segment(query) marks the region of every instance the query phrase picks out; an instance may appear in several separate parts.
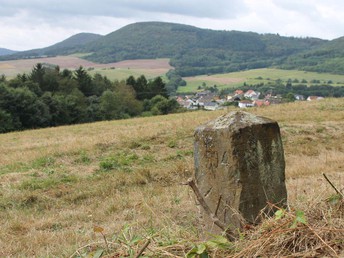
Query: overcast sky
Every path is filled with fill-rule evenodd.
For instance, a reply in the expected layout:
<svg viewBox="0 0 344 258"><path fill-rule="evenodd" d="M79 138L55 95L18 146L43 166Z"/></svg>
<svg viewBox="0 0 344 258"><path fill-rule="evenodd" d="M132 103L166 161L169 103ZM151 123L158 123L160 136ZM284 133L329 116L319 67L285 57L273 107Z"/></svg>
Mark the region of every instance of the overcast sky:
<svg viewBox="0 0 344 258"><path fill-rule="evenodd" d="M278 33L283 36L310 37L316 37L324 39L332 39L344 36L344 0L338 0L96 0L0 0L0 47L16 50L25 50L50 46L80 32L90 32L104 35L116 30L128 24L143 21L160 21L182 23L199 27L220 30L228 30L251 31L261 33Z"/></svg>

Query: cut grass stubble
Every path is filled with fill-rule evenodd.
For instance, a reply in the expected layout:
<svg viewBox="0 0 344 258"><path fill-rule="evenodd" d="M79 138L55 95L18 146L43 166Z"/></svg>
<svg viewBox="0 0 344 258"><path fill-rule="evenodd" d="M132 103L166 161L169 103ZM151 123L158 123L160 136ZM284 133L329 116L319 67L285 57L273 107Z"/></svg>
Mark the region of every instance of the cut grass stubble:
<svg viewBox="0 0 344 258"><path fill-rule="evenodd" d="M133 234L140 236L141 240L131 247L136 251L142 247L148 238L153 239L147 251L152 250L151 255L164 256L172 253L176 256L184 256L200 238L197 211L194 196L187 187L182 185L193 173L193 132L196 127L233 109L224 111L206 112L194 112L164 116L97 123L4 134L0 135L0 174L1 178L0 207L0 219L3 226L0 235L0 256L70 256L78 250L91 253L99 248L106 249L102 236L93 231L94 226L102 227L111 247L112 239L118 250L123 250L123 255L129 250L123 245L117 246L116 238L122 234L125 227L129 227ZM247 111L274 119L280 123L286 158L286 174L290 208L296 210L303 210L309 219L312 211L320 215L324 210L325 200L333 191L323 178L322 173L327 173L340 188L344 185L343 169L344 159L344 150L342 144L344 136L344 107L342 99L331 99L314 103L296 103L257 109L251 109ZM255 233L246 232L246 236L238 242L238 250L226 255L233 256L246 250L239 245L253 246ZM317 223L336 218L325 214ZM269 254L262 249L255 252L264 256Z"/></svg>

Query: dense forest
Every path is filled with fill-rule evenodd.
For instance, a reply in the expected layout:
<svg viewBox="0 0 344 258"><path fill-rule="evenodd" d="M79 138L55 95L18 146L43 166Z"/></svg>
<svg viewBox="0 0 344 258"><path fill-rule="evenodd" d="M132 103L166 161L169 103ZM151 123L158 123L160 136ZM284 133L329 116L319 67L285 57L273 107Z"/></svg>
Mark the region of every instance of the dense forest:
<svg viewBox="0 0 344 258"><path fill-rule="evenodd" d="M85 53L83 58L100 63L108 63L132 59L170 58L170 64L176 68L176 73L181 76L188 76L204 74L224 73L249 69L272 67L344 74L344 38L329 41L315 38L306 38L284 37L277 34L260 34L252 32L228 31L219 31L199 28L187 25L161 22L142 22L128 25L105 36L87 33L78 34L50 47L17 53L4 57L0 57L0 59L17 59L44 56L64 55L76 53Z"/></svg>
<svg viewBox="0 0 344 258"><path fill-rule="evenodd" d="M320 47L288 57L281 65L281 68L288 69L296 69L309 71L320 72L328 72L336 74L344 74L344 37L340 37L342 38L335 39Z"/></svg>
<svg viewBox="0 0 344 258"><path fill-rule="evenodd" d="M168 99L166 86L160 77L148 81L144 75L137 78L131 76L125 81L111 81L98 73L91 77L82 66L73 72L67 69L60 71L59 67L48 67L38 63L32 70L30 74L19 74L15 79L7 80L4 75L0 79L0 133L18 130L38 128L54 126L124 118L142 115L152 115L165 114L176 111L179 106L175 99Z"/></svg>

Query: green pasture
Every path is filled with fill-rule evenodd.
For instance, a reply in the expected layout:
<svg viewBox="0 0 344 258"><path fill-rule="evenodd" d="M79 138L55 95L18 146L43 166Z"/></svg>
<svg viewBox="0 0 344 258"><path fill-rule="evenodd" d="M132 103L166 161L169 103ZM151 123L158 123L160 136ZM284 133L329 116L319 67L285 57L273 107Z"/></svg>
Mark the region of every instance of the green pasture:
<svg viewBox="0 0 344 258"><path fill-rule="evenodd" d="M178 93L188 93L195 92L199 90L198 87L201 86L201 88L204 82L206 86L210 87L216 85L217 88L220 89L240 87L242 84L243 86L243 82L235 82L226 84L222 83L220 83L209 76L209 80L203 80L205 79L200 80L194 79L184 79L187 83L187 85L185 86L179 86L177 92Z"/></svg>
<svg viewBox="0 0 344 258"><path fill-rule="evenodd" d="M178 87L178 93L192 92L196 92L199 86L201 86L205 83L208 87L216 85L218 89L229 88L234 88L242 86L245 83L249 85L262 83L267 84L272 83L279 79L285 82L290 79L291 81L298 80L300 84L302 80L306 80L308 85L314 84L310 82L317 79L321 83L327 83L332 80L332 85L344 86L344 75L340 75L327 73L322 73L310 72L294 70L287 70L264 68L262 69L257 69L237 72L222 74L216 74L207 76L201 75L203 76L187 77L183 78L188 84L184 87ZM229 81L226 83L222 82L227 79Z"/></svg>
<svg viewBox="0 0 344 258"><path fill-rule="evenodd" d="M148 79L152 79L157 77L160 76L165 80L166 76L151 69L142 69L122 68L96 68L92 70L89 70L89 72L92 76L97 73L107 77L109 79L113 81L114 80L119 80L117 81L126 80L129 76L133 76L136 78L142 75L143 75Z"/></svg>
<svg viewBox="0 0 344 258"><path fill-rule="evenodd" d="M91 55L93 52L85 53L81 52L77 52L79 53L75 53L68 56L71 56L81 58Z"/></svg>

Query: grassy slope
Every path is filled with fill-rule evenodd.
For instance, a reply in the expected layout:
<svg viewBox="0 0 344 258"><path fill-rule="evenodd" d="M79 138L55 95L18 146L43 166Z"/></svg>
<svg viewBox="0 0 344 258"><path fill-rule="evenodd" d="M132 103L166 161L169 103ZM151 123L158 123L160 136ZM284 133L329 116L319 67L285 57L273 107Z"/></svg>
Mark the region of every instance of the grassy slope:
<svg viewBox="0 0 344 258"><path fill-rule="evenodd" d="M38 63L47 63L57 65L59 65L61 70L66 68L69 69L77 69L79 66L95 69L89 72L92 74L99 73L106 76L112 80L120 80L128 78L131 75L137 77L143 74L148 78L154 78L158 76L164 76L171 68L168 63L170 59L160 59L138 60L130 60L117 63L101 64L94 63L80 58L83 54L79 53L78 55L62 56L46 58L32 59L20 60L0 61L0 75L4 74L10 80L20 73L30 73L33 67ZM114 67L117 69L110 69Z"/></svg>
<svg viewBox="0 0 344 258"><path fill-rule="evenodd" d="M89 74L93 75L97 73L98 73L104 76L107 76L108 79L113 80L124 80L128 78L129 76L133 76L136 78L143 74L148 78L152 78L158 76L159 76L159 74L154 76L153 74L153 77L149 70L137 69L131 69L119 68L114 70L110 69L98 68L89 72L91 73Z"/></svg>
<svg viewBox="0 0 344 258"><path fill-rule="evenodd" d="M190 249L190 243L199 241L199 228L194 198L189 189L180 184L193 174L193 131L199 125L217 117L227 111L197 112L154 117L105 122L5 134L0 135L0 220L2 227L0 234L0 256L35 256L39 257L50 256L68 257L81 247L92 243L104 247L102 236L93 232L93 226L100 226L105 229L104 233L110 241L115 236L119 237L124 228L131 228L127 235L154 236L154 242L151 247L159 248L161 257L167 251L172 252L168 246L173 245L176 254L183 255L182 251ZM280 123L287 164L286 172L289 201L292 208L306 210L333 193L333 189L323 180L321 173L326 172L337 186L344 185L343 167L344 159L344 108L343 99L328 99L323 101L296 103L249 110L254 113L272 118ZM120 245L116 249L120 254L125 255L125 249ZM140 242L132 247L137 250L144 242ZM244 245L251 245L248 239ZM86 249L80 249L81 253Z"/></svg>
<svg viewBox="0 0 344 258"><path fill-rule="evenodd" d="M309 72L293 70L286 70L265 68L263 69L257 69L245 71L229 73L225 74L218 74L207 76L203 75L203 76L188 77L184 78L187 82L187 86L178 88L178 93L189 92L193 92L197 91L197 87L201 85L204 82L209 86L217 85L219 89L223 88L236 87L241 86L245 82L248 84L268 83L269 81L274 80L280 79L284 81L297 79L301 82L302 78L303 79L307 80L310 85L311 80L319 80L327 83L330 79L334 84L332 85L344 85L344 75L337 75L326 73L321 73ZM260 77L263 79L256 79Z"/></svg>

